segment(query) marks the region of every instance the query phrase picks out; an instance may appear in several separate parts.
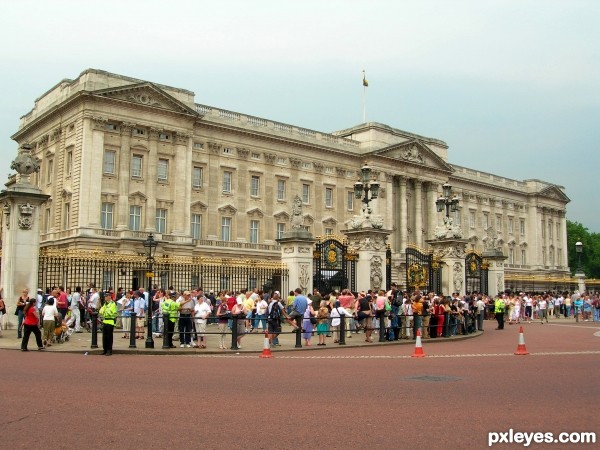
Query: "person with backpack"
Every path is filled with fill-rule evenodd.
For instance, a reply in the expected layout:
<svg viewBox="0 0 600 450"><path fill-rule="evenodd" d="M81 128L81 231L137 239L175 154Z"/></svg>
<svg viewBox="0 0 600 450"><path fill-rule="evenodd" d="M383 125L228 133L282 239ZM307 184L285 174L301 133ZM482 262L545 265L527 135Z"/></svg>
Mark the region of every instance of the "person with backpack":
<svg viewBox="0 0 600 450"><path fill-rule="evenodd" d="M284 309L283 305L279 301L279 292L275 291L272 296L268 305L267 310L267 329L268 337L270 345L278 345L277 336L282 332L281 323L284 316Z"/></svg>

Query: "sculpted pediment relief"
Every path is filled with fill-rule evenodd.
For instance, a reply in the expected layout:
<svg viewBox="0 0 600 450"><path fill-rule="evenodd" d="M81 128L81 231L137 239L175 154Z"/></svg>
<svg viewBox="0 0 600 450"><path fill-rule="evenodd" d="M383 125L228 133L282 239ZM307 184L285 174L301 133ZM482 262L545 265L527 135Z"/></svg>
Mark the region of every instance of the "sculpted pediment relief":
<svg viewBox="0 0 600 450"><path fill-rule="evenodd" d="M92 95L121 100L127 102L134 103L150 107L164 109L180 113L187 114L198 115L198 113L152 83L147 82L143 83L135 84L95 91Z"/></svg>
<svg viewBox="0 0 600 450"><path fill-rule="evenodd" d="M229 205L225 205L218 208L218 211L223 214L233 215L237 213L237 209L232 205L228 204Z"/></svg>
<svg viewBox="0 0 600 450"><path fill-rule="evenodd" d="M559 200L563 202L570 202L570 200L564 193L560 188L554 185L551 185L539 192L539 195L554 199Z"/></svg>
<svg viewBox="0 0 600 450"><path fill-rule="evenodd" d="M264 213L258 208L254 208L254 209L249 210L245 213L249 216L253 218L262 218L264 217Z"/></svg>
<svg viewBox="0 0 600 450"><path fill-rule="evenodd" d="M284 211L280 211L282 212L279 212L273 216L277 221L282 222L288 222L290 219L290 215Z"/></svg>
<svg viewBox="0 0 600 450"><path fill-rule="evenodd" d="M203 211L207 209L207 205L200 201L198 201L191 204L191 209L194 211Z"/></svg>
<svg viewBox="0 0 600 450"><path fill-rule="evenodd" d="M398 160L404 163L409 163L432 168L439 169L453 173L453 168L424 144L424 143L417 139L414 139L409 141L393 145L377 151L373 154L384 156Z"/></svg>

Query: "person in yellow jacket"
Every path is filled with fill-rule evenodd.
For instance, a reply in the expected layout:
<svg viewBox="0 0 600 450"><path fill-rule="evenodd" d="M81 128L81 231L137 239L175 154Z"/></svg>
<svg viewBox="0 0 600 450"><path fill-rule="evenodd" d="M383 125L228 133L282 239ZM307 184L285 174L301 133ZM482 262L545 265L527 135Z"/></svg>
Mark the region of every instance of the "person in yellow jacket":
<svg viewBox="0 0 600 450"><path fill-rule="evenodd" d="M165 332L167 336L167 341L170 348L176 348L173 344L173 335L178 313L180 307L179 303L175 301L170 297L167 297L163 302L161 306L161 311L164 317L164 321Z"/></svg>
<svg viewBox="0 0 600 450"><path fill-rule="evenodd" d="M498 296L495 299L495 304L494 302L495 310L494 308L495 314L495 316L498 323L498 328L497 326L496 330L500 330L504 329L504 317L506 305L504 299Z"/></svg>
<svg viewBox="0 0 600 450"><path fill-rule="evenodd" d="M103 319L102 339L103 349L102 355L108 356L112 355L113 343L113 335L115 323L118 314L116 305L110 293L105 293L105 304L99 309L99 314Z"/></svg>

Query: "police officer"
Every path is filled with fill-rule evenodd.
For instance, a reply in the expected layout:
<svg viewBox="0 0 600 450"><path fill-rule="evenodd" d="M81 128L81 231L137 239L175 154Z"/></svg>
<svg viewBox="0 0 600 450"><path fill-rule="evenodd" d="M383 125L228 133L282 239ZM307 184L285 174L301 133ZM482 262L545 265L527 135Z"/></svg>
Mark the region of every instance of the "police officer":
<svg viewBox="0 0 600 450"><path fill-rule="evenodd" d="M104 296L105 301L98 314L103 317L102 342L104 350L102 354L108 356L112 355L113 341L113 335L115 323L118 314L116 305L110 293L108 291Z"/></svg>
<svg viewBox="0 0 600 450"><path fill-rule="evenodd" d="M498 323L498 328L497 326L496 330L500 330L504 329L504 324L505 304L504 299L503 299L499 296L497 296L494 303L494 310L496 319Z"/></svg>
<svg viewBox="0 0 600 450"><path fill-rule="evenodd" d="M180 305L176 302L169 296L169 297L164 300L161 306L162 312L164 318L164 322L165 332L167 336L167 341L169 348L176 348L173 344L173 336L175 325L177 318L177 313L179 309Z"/></svg>

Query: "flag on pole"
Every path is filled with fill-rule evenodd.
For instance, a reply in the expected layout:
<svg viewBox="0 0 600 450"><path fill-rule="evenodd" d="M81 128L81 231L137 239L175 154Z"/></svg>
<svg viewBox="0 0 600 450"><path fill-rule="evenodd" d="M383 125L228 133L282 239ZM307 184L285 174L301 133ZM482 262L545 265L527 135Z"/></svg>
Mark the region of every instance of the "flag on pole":
<svg viewBox="0 0 600 450"><path fill-rule="evenodd" d="M366 78L365 72L363 69L363 85L364 87L368 87L368 82Z"/></svg>

